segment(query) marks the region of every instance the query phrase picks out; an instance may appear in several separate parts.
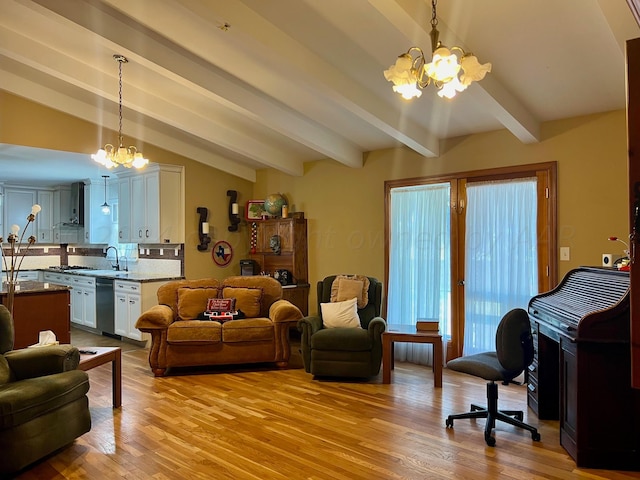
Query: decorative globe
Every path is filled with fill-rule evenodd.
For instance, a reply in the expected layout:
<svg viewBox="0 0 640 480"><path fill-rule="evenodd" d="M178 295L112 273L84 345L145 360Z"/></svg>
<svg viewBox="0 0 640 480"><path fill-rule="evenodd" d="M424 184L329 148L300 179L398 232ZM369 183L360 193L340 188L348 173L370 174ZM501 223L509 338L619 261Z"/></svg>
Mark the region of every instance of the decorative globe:
<svg viewBox="0 0 640 480"><path fill-rule="evenodd" d="M281 216L282 210L282 206L287 203L285 199L282 194L276 193L278 194L271 194L266 197L264 205L264 210L269 214L273 216Z"/></svg>

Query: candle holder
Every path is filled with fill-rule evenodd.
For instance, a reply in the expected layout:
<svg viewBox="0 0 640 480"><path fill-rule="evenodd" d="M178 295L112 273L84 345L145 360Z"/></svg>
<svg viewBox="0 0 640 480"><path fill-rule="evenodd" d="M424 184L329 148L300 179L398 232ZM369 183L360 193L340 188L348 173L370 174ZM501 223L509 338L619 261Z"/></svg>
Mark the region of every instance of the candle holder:
<svg viewBox="0 0 640 480"><path fill-rule="evenodd" d="M229 196L229 206L228 211L230 226L229 224L228 230L231 232L238 231L238 226L240 222L239 213L239 209L237 201L237 191L233 190L227 190L227 196Z"/></svg>
<svg viewBox="0 0 640 480"><path fill-rule="evenodd" d="M209 234L209 223L207 222L208 210L206 207L197 207L197 212L200 216L199 221L199 238L200 244L196 247L200 251L204 251L208 250L208 245L211 241L211 239L208 234Z"/></svg>

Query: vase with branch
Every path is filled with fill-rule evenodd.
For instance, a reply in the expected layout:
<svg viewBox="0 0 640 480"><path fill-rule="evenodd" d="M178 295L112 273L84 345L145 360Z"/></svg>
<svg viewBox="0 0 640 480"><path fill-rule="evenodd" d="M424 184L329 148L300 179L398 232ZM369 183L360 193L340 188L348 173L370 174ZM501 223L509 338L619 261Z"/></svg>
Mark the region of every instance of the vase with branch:
<svg viewBox="0 0 640 480"><path fill-rule="evenodd" d="M18 275L24 259L29 249L36 242L36 238L33 234L29 236L24 244L24 237L30 224L35 221L37 215L41 210L40 205L34 204L30 213L26 218L27 222L21 233L19 225L12 225L9 235L7 236L8 250L8 254L3 247L4 238L0 235L0 253L2 257L5 274L6 278L5 282L7 294L7 307L13 319L13 308L16 289L18 281Z"/></svg>

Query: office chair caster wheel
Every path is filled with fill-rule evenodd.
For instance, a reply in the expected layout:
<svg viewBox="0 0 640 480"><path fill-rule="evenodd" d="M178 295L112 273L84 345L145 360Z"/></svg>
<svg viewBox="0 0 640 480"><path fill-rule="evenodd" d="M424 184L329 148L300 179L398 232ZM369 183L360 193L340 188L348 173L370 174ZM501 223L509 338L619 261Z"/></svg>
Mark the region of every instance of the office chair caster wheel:
<svg viewBox="0 0 640 480"><path fill-rule="evenodd" d="M496 443L496 441L494 437L493 437L489 434L485 434L485 440L488 446L490 447L494 447Z"/></svg>
<svg viewBox="0 0 640 480"><path fill-rule="evenodd" d="M532 432L531 436L534 441L540 441L541 439L541 435L537 432Z"/></svg>
<svg viewBox="0 0 640 480"><path fill-rule="evenodd" d="M446 420L446 428L453 428L453 419L450 417L449 416Z"/></svg>

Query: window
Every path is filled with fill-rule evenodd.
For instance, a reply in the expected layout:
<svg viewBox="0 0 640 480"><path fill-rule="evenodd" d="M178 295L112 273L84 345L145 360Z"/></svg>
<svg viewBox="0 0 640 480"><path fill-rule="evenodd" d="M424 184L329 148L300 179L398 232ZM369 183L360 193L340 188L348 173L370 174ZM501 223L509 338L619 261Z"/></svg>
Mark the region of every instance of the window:
<svg viewBox="0 0 640 480"><path fill-rule="evenodd" d="M525 309L529 298L539 292L548 290L557 283L556 233L556 163L546 163L470 172L451 176L389 181L385 183L386 200L385 257L385 285L387 290L383 309L388 323L414 323L419 318L438 318L445 342L445 359L454 358L462 354L465 335L466 316L477 310L494 311L502 316L512 303L500 303L498 293L479 286L494 282L493 276L479 283L466 275L474 275L482 256L490 264L504 264L516 255L532 264L527 282L517 300ZM470 236L479 234L472 222L487 222L491 215L504 220L506 213L495 206L496 201L513 207L514 199L495 200L509 190L526 191L528 210L514 210L515 215L533 215L528 225L535 228L527 231L528 247L513 249L514 245L502 250L493 252L475 249ZM413 345L406 348L396 348L396 359L429 364L431 356L423 350L432 348L426 345ZM474 327L469 327L468 335L480 340L468 344L480 349L494 342L496 329L485 320L470 320L488 323L482 334ZM506 230L497 229L489 240L490 245L504 239ZM484 219L475 210L469 215L468 207L470 202L490 216ZM493 198L483 199L490 191L487 186L494 186ZM513 230L514 237L519 243L522 232ZM477 294L484 289L487 297L480 300ZM508 220L509 226L516 229L523 228ZM478 275L496 275L485 272Z"/></svg>

